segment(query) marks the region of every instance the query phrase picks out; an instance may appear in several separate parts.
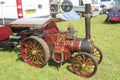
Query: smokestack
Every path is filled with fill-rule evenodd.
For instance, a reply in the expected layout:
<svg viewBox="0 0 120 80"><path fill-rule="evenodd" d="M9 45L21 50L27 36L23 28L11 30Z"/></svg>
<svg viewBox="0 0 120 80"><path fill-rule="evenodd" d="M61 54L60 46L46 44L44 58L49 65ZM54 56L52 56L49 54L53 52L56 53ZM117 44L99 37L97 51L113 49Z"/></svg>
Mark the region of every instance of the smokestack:
<svg viewBox="0 0 120 80"><path fill-rule="evenodd" d="M85 15L84 13L85 21L85 28L86 32L85 39L90 39L91 35L90 37L90 27L91 23L90 25L91 13L91 4L85 4Z"/></svg>

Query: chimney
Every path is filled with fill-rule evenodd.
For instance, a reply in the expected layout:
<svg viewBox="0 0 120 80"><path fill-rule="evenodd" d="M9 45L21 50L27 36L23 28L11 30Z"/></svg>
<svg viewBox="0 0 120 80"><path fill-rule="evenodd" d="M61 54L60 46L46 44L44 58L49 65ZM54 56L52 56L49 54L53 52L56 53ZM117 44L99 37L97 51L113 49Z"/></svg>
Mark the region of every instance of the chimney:
<svg viewBox="0 0 120 80"><path fill-rule="evenodd" d="M90 29L91 23L90 25L91 13L91 4L85 4L85 15L84 13L85 21L85 28L86 32L85 39L90 39L91 38L90 33Z"/></svg>

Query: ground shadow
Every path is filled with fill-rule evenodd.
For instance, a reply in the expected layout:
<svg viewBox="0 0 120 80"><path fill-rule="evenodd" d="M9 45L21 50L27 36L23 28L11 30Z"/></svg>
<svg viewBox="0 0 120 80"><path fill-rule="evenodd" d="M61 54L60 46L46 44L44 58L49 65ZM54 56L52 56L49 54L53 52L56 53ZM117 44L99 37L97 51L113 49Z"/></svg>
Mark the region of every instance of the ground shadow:
<svg viewBox="0 0 120 80"><path fill-rule="evenodd" d="M23 61L23 60L20 53L20 49L18 48L9 48L5 47L7 48L0 48L0 51L5 52L9 52L7 53L15 52L13 53L17 54L17 58L16 61L21 60L19 61Z"/></svg>
<svg viewBox="0 0 120 80"><path fill-rule="evenodd" d="M68 64L69 62L69 64L66 68L68 71L74 74L75 74L72 68L72 57L73 59L72 55L67 61Z"/></svg>
<svg viewBox="0 0 120 80"><path fill-rule="evenodd" d="M48 65L55 68L59 71L59 69L61 65L61 64L56 62L51 59L48 61Z"/></svg>
<svg viewBox="0 0 120 80"><path fill-rule="evenodd" d="M16 53L20 52L19 51L19 49L15 48L9 48L5 47L7 48L0 48L0 51L7 52L13 52L14 51Z"/></svg>
<svg viewBox="0 0 120 80"><path fill-rule="evenodd" d="M71 65L68 65L66 68L68 71L74 74L75 74L73 70Z"/></svg>
<svg viewBox="0 0 120 80"><path fill-rule="evenodd" d="M48 65L52 67L55 67L58 71L60 67L67 63L71 64L71 61L72 57L70 57L67 61L60 63L55 62L53 59L51 59L48 61ZM68 66L67 69L71 71Z"/></svg>

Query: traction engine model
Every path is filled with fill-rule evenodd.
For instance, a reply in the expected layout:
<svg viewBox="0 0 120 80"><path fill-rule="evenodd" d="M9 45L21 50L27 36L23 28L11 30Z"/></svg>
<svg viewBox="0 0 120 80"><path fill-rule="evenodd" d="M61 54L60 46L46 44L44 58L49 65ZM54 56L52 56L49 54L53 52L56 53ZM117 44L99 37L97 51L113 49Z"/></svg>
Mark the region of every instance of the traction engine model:
<svg viewBox="0 0 120 80"><path fill-rule="evenodd" d="M23 59L26 63L32 66L38 67L42 67L51 59L56 62L58 63L62 63L67 61L71 57L73 53L76 53L76 55L72 58L71 63L73 70L77 75L84 77L90 77L94 75L96 73L98 64L100 64L102 59L102 53L100 49L94 44L90 37L90 21L91 15L90 4L86 4L85 7L85 20L86 34L85 38L78 38L75 36L76 32L73 27L68 27L67 31L60 31L56 23L61 21L60 19L56 19L42 18L38 20L37 18L35 19L30 19L33 20L34 24L31 24L30 20L26 21L26 23L23 22L22 19L11 22L9 26L13 28L17 28L21 27L22 28L26 28L26 29L22 31L17 35L20 35L20 38L17 39L18 42L20 39L21 43L20 52ZM9 42L9 46L13 47L15 46L14 44L9 37L12 33L11 29L9 27L0 27L0 46L2 44L1 48L3 45L7 46L3 43L6 42L7 45ZM7 32L3 32L3 31L7 30ZM38 23L40 24L36 24L36 22ZM4 29L2 31L1 30L1 29ZM1 36L2 35L4 36Z"/></svg>

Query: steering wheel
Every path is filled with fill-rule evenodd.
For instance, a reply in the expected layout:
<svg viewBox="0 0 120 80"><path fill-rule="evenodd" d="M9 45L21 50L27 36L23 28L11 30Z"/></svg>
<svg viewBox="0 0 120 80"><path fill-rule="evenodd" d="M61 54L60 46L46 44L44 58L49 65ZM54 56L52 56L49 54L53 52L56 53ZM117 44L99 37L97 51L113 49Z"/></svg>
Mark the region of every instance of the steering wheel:
<svg viewBox="0 0 120 80"><path fill-rule="evenodd" d="M72 10L73 6L72 2L69 0L64 0L62 3L61 7L64 12L68 12Z"/></svg>

